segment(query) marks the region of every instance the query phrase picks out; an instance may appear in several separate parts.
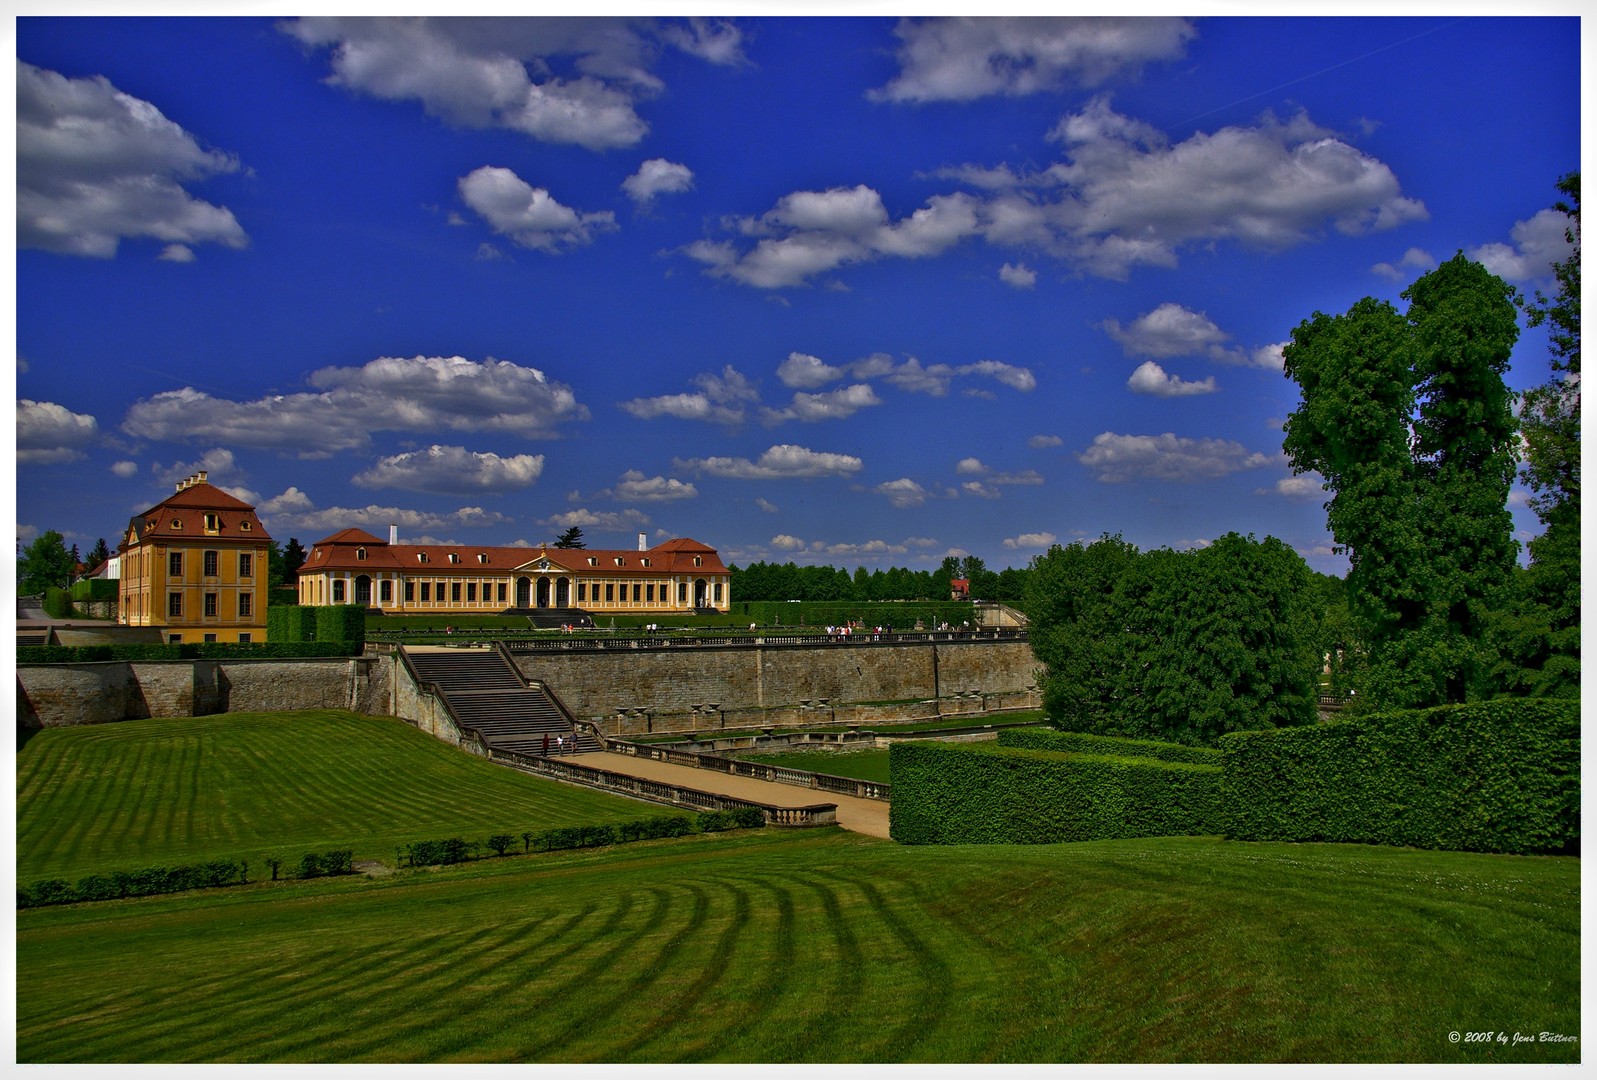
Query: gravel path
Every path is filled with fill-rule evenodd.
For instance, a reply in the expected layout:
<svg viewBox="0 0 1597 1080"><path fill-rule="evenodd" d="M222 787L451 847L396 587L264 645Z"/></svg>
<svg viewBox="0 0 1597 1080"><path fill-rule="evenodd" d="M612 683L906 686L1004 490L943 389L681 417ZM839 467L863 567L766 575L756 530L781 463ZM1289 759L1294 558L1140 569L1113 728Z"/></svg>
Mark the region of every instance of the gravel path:
<svg viewBox="0 0 1597 1080"><path fill-rule="evenodd" d="M681 787L785 807L797 807L828 803L836 803L838 822L844 829L889 840L889 805L886 801L865 799L785 784L729 775L712 770L640 759L625 755L605 752L576 755L574 762L628 775L674 784Z"/></svg>

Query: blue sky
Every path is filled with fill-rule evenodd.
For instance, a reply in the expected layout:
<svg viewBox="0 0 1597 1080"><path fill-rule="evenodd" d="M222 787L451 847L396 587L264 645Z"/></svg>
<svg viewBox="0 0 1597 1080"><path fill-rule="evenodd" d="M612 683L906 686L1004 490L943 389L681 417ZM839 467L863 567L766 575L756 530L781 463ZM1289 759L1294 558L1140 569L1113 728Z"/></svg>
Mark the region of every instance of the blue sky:
<svg viewBox="0 0 1597 1080"><path fill-rule="evenodd" d="M17 20L17 539L55 528L86 552L197 469L256 507L273 538L310 543L350 525L415 541L536 545L577 524L593 548L692 535L734 561L933 567L950 553L1021 567L1049 545L1116 532L1141 547L1191 548L1229 531L1281 537L1320 570L1336 572L1316 477L1293 477L1280 452L1280 424L1298 400L1278 353L1299 321L1372 295L1393 301L1419 275L1461 249L1524 290L1551 289L1548 265L1564 251L1555 182L1579 167L1580 29L1575 19L1435 17L929 21L896 17L396 22L373 20L22 18ZM1516 388L1548 378L1545 337L1526 330L1514 355ZM1536 519L1516 504L1522 540Z"/></svg>

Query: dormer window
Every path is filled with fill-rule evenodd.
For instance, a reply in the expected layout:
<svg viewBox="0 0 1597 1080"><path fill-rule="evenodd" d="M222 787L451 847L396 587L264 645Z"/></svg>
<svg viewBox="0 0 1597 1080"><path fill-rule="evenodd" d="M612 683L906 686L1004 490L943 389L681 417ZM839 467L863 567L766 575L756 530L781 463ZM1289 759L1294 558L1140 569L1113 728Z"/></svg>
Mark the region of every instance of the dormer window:
<svg viewBox="0 0 1597 1080"><path fill-rule="evenodd" d="M588 563L590 567L598 567L598 558L591 556L588 559Z"/></svg>
<svg viewBox="0 0 1597 1080"><path fill-rule="evenodd" d="M620 567L625 565L625 561L623 557L617 556L614 560L616 566Z"/></svg>
<svg viewBox="0 0 1597 1080"><path fill-rule="evenodd" d="M696 568L702 566L702 556L694 556L693 560L693 564Z"/></svg>
<svg viewBox="0 0 1597 1080"><path fill-rule="evenodd" d="M652 564L649 558L645 557L640 560L642 567L650 567Z"/></svg>
<svg viewBox="0 0 1597 1080"><path fill-rule="evenodd" d="M461 561L457 552L450 552L448 555L448 559L451 564L457 564Z"/></svg>
<svg viewBox="0 0 1597 1080"><path fill-rule="evenodd" d="M182 523L180 519L174 518L171 522L171 529L175 531L180 531L182 528Z"/></svg>
<svg viewBox="0 0 1597 1080"><path fill-rule="evenodd" d="M488 556L484 553L478 553L477 558L479 564L486 565L488 562Z"/></svg>
<svg viewBox="0 0 1597 1080"><path fill-rule="evenodd" d="M425 552L418 552L417 556L419 563L426 563L429 561L428 554Z"/></svg>
<svg viewBox="0 0 1597 1080"><path fill-rule="evenodd" d="M247 532L252 531L252 525L250 521L245 520L240 522L239 527L241 532Z"/></svg>
<svg viewBox="0 0 1597 1080"><path fill-rule="evenodd" d="M220 530L219 514L207 512L204 516L204 527L207 532L216 532Z"/></svg>
<svg viewBox="0 0 1597 1080"><path fill-rule="evenodd" d="M358 561L364 561L367 557L367 549L364 547L358 547L356 550L356 557Z"/></svg>

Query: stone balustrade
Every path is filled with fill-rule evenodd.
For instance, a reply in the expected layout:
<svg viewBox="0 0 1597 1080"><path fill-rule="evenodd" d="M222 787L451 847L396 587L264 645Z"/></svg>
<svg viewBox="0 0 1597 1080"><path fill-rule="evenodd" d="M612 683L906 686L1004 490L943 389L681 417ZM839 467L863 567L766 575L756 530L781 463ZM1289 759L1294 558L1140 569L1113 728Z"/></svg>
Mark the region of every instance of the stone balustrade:
<svg viewBox="0 0 1597 1080"><path fill-rule="evenodd" d="M808 827L837 824L836 804L822 803L801 807L783 807L706 792L654 780L631 776L570 761L489 749L486 757L525 771L616 793L674 806L706 811L731 809L750 806L761 808L768 825L787 827Z"/></svg>

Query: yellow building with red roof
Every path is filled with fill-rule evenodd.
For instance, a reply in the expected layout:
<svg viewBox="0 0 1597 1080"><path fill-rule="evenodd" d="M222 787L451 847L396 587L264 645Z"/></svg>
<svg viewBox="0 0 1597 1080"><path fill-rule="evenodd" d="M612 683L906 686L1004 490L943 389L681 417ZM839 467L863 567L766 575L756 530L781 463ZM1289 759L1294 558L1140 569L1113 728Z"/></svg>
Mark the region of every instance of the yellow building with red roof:
<svg viewBox="0 0 1597 1080"><path fill-rule="evenodd" d="M118 620L122 625L159 628L167 642L265 642L269 557L270 539L251 506L209 483L204 470L178 483L175 494L131 520L118 548L120 567Z"/></svg>
<svg viewBox="0 0 1597 1080"><path fill-rule="evenodd" d="M354 527L316 541L298 573L299 602L304 605L358 604L390 614L459 615L574 608L597 614L670 614L707 609L730 610L730 573L714 549L689 538L672 539L652 547L633 550L449 544L399 544L395 528L386 541Z"/></svg>

